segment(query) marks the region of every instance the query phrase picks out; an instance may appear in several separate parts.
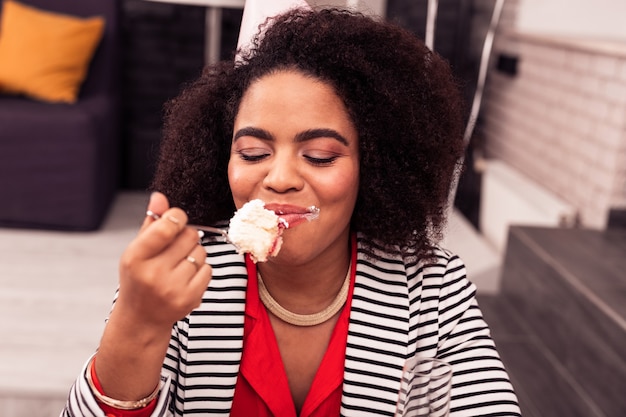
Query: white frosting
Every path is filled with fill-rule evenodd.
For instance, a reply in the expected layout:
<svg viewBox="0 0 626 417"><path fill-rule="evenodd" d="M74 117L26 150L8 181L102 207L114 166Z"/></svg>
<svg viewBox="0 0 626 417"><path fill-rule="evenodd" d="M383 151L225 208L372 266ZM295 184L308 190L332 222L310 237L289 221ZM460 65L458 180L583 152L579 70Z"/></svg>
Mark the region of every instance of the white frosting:
<svg viewBox="0 0 626 417"><path fill-rule="evenodd" d="M264 208L265 204L261 199L250 200L238 210L230 221L228 235L230 241L238 247L239 253L250 253L254 262L265 262L269 256L276 256L278 253L282 244L282 239L280 235L283 230L279 228L280 218L272 211Z"/></svg>

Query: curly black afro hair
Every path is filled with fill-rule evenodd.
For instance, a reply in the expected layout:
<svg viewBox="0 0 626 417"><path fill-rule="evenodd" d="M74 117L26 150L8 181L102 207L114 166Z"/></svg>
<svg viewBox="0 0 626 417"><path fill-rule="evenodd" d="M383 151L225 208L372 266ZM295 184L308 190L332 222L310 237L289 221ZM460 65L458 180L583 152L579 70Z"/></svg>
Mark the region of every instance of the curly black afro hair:
<svg viewBox="0 0 626 417"><path fill-rule="evenodd" d="M180 95L166 104L164 135L152 189L165 193L173 204L187 211L191 222L209 224L229 219L235 210L227 176L234 120L242 96L251 83L265 75L287 69L314 76L330 84L344 101L359 135L360 169L360 187L351 225L353 229L366 235L383 248L420 256L429 254L440 236L444 224L450 186L455 168L462 154L463 106L458 86L447 63L408 31L390 22L378 21L363 15L340 9L325 9L316 11L294 10L270 20L262 35L257 35L248 51L240 51L237 59L206 67L200 77L185 87Z"/></svg>

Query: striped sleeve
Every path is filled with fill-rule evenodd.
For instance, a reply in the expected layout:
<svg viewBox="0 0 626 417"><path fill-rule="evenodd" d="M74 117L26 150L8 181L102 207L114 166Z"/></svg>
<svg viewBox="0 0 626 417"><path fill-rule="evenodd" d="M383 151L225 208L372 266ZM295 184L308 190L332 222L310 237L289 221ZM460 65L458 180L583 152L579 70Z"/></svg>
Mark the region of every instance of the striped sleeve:
<svg viewBox="0 0 626 417"><path fill-rule="evenodd" d="M86 376L88 365L91 360L91 357L83 367L79 377L75 382L71 388L65 408L61 412L60 417L107 417L99 406L89 386ZM168 411L168 395L161 395L157 403L157 405L150 417L169 417L172 415ZM161 393L165 393L170 392L171 378L167 377L162 377L162 382Z"/></svg>
<svg viewBox="0 0 626 417"><path fill-rule="evenodd" d="M106 417L96 400L87 381L86 375L89 363L95 355L94 353L85 364L78 378L71 387L66 405L60 417ZM168 417L173 415L169 412L170 395L173 394L175 384L171 381L176 381L178 357L178 353L180 342L179 322L172 330L172 334L164 363L161 379L161 391L157 405L150 417ZM120 291L116 291L113 301L112 307L113 309ZM108 322L108 318L104 322Z"/></svg>
<svg viewBox="0 0 626 417"><path fill-rule="evenodd" d="M475 298L475 286L467 280L464 264L457 256L447 258L438 296L438 337L437 356L449 362L453 368L453 374L451 398L451 416L521 416L516 396L507 374ZM438 285L425 277L424 282L424 293L429 285L436 287Z"/></svg>
<svg viewBox="0 0 626 417"><path fill-rule="evenodd" d="M204 296L202 305L174 326L162 368L162 385L157 405L150 417L164 417L179 416L185 413L227 416L230 411L242 348L245 298L247 275L243 256L236 253L232 247L223 250L221 245L207 245L207 250L213 270L213 277ZM105 417L90 389L85 374L88 362L71 389L66 405L60 417Z"/></svg>

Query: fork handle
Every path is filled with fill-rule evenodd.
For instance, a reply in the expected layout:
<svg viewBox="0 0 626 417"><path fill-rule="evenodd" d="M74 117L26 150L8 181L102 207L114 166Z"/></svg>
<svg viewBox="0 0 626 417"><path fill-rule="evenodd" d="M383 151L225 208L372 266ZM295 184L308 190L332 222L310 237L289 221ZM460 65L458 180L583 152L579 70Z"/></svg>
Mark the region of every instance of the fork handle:
<svg viewBox="0 0 626 417"><path fill-rule="evenodd" d="M220 235L228 239L228 233L226 230L214 227L192 224L187 224L187 226L194 228L201 231L210 233ZM153 218L153 219L158 220L161 216L155 213L150 210L146 211L146 215Z"/></svg>
<svg viewBox="0 0 626 417"><path fill-rule="evenodd" d="M214 227L201 225L191 224L186 225L201 231L220 235L225 237L228 238L228 233L226 230Z"/></svg>

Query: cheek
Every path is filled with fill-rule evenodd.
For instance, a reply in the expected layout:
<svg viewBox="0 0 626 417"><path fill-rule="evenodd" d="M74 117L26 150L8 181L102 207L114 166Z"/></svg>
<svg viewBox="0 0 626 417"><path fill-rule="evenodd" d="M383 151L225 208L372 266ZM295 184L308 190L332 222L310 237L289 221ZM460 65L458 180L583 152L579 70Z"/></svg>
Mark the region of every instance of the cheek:
<svg viewBox="0 0 626 417"><path fill-rule="evenodd" d="M228 178L231 188L237 183L241 180L242 176L241 172L231 163L229 163L228 168Z"/></svg>
<svg viewBox="0 0 626 417"><path fill-rule="evenodd" d="M229 164L228 169L228 175L229 185L234 198L237 205L238 200L245 199L245 194L249 193L250 183L250 176L246 175L245 171L236 166L236 164Z"/></svg>
<svg viewBox="0 0 626 417"><path fill-rule="evenodd" d="M344 175L332 176L327 179L321 186L329 200L337 202L343 202L355 200L358 192L359 181L358 176L358 172L351 172Z"/></svg>

